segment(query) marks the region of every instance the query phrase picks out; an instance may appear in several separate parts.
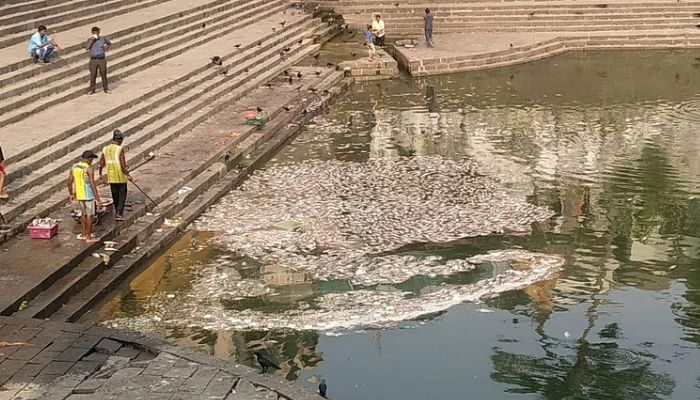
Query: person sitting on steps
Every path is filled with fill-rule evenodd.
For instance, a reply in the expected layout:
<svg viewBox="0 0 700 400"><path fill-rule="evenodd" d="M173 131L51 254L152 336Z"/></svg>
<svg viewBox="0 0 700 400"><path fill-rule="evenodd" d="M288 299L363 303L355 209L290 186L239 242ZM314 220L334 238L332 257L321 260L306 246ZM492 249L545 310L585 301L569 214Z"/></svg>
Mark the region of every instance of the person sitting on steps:
<svg viewBox="0 0 700 400"><path fill-rule="evenodd" d="M37 32L32 35L29 41L28 47L28 51L31 57L33 58L35 63L50 63L50 57L57 49L61 49L59 45L47 34L47 27L43 25L38 25Z"/></svg>
<svg viewBox="0 0 700 400"><path fill-rule="evenodd" d="M375 41L375 45L379 47L384 47L385 31L385 26L384 22L381 18L381 15L377 14L374 19L372 23L372 30L374 31Z"/></svg>

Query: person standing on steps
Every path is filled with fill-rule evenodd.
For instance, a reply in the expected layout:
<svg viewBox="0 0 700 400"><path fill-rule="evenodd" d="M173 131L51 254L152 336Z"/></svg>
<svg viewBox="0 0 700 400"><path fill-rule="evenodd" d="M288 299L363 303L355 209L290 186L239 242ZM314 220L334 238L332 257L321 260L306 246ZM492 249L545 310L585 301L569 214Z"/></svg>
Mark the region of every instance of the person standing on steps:
<svg viewBox="0 0 700 400"><path fill-rule="evenodd" d="M100 241L92 236L93 217L96 213L96 209L101 207L101 202L94 177L94 171L91 165L94 159L99 158L93 151L87 150L82 153L80 161L72 166L68 178L68 189L71 202L77 201L81 211L81 234L78 239L84 240L88 243L92 243Z"/></svg>
<svg viewBox="0 0 700 400"><path fill-rule="evenodd" d="M6 172L4 166L4 156L2 151L2 147L0 147L0 199L8 199L9 195L4 191L5 182L6 178Z"/></svg>
<svg viewBox="0 0 700 400"><path fill-rule="evenodd" d="M375 39L375 45L380 47L384 47L385 31L385 26L384 22L381 18L381 15L377 14L372 24L372 29L374 33Z"/></svg>
<svg viewBox="0 0 700 400"><path fill-rule="evenodd" d="M121 131L115 130L113 134L112 143L104 147L102 152L102 156L99 162L99 172L100 180L104 181L103 174L103 170L106 166L107 172L107 182L110 186L113 202L115 209L115 219L118 221L124 221L123 215L127 196L127 181L131 179L127 167L125 156L125 152L122 146L124 138Z"/></svg>
<svg viewBox="0 0 700 400"><path fill-rule="evenodd" d="M431 13L429 8L425 8L424 25L424 30L426 43L427 47L433 47L433 16Z"/></svg>
<svg viewBox="0 0 700 400"><path fill-rule="evenodd" d="M368 57L370 61L373 61L375 56L376 56L376 49L374 43L374 35L372 29L372 25L367 25L367 29L365 32L365 39L366 45L368 49Z"/></svg>
<svg viewBox="0 0 700 400"><path fill-rule="evenodd" d="M43 25L38 25L37 32L32 35L29 41L28 47L28 51L30 55L34 60L35 63L50 63L50 58L54 51L61 48L47 33L47 28Z"/></svg>
<svg viewBox="0 0 700 400"><path fill-rule="evenodd" d="M111 45L111 43L107 37L100 36L100 31L99 27L93 27L91 30L92 34L87 43L86 49L90 54L89 68L90 74L90 87L87 94L94 94L95 92L97 72L99 70L101 77L103 91L108 94L110 93L108 87L107 72L106 51Z"/></svg>

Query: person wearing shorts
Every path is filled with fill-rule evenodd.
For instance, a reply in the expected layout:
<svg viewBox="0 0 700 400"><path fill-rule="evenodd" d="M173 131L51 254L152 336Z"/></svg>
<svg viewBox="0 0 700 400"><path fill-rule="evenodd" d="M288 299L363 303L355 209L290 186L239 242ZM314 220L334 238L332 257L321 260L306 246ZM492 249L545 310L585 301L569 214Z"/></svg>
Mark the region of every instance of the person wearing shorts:
<svg viewBox="0 0 700 400"><path fill-rule="evenodd" d="M96 213L96 209L101 207L101 202L94 177L94 171L91 165L94 159L99 157L92 151L89 150L82 153L80 161L72 166L69 174L68 183L68 188L71 201L77 201L81 212L81 234L77 237L89 243L93 243L99 241L92 234L93 217Z"/></svg>
<svg viewBox="0 0 700 400"><path fill-rule="evenodd" d="M374 43L374 34L372 29L372 25L367 25L367 29L365 32L365 39L366 45L368 49L368 56L371 62L373 60L376 54L376 49Z"/></svg>

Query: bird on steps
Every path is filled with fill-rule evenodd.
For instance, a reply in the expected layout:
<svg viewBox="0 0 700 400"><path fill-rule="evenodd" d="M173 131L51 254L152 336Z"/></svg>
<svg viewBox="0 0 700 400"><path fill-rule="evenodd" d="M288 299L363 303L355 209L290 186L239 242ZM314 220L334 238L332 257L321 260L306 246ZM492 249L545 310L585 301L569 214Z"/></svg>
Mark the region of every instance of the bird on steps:
<svg viewBox="0 0 700 400"><path fill-rule="evenodd" d="M221 57L219 56L215 56L211 58L212 65L213 64L218 66L222 66L223 62Z"/></svg>
<svg viewBox="0 0 700 400"><path fill-rule="evenodd" d="M509 44L510 48L513 48L513 44L511 43Z"/></svg>
<svg viewBox="0 0 700 400"><path fill-rule="evenodd" d="M286 22L284 19L283 21L278 24L281 25L283 27L285 26Z"/></svg>
<svg viewBox="0 0 700 400"><path fill-rule="evenodd" d="M298 72L297 74L297 78L301 78L303 76L301 72Z"/></svg>
<svg viewBox="0 0 700 400"><path fill-rule="evenodd" d="M322 379L319 385L319 395L324 398L327 398L327 385L325 379Z"/></svg>
<svg viewBox="0 0 700 400"><path fill-rule="evenodd" d="M320 53L315 53L317 54L313 55L313 58L316 60L318 60L320 56Z"/></svg>
<svg viewBox="0 0 700 400"><path fill-rule="evenodd" d="M259 351L256 351L255 354L256 358L262 369L261 373L263 373L267 372L269 368L278 369L279 371L280 367L277 364Z"/></svg>
<svg viewBox="0 0 700 400"><path fill-rule="evenodd" d="M261 107L257 106L256 109L257 112L262 112L263 110Z"/></svg>
<svg viewBox="0 0 700 400"><path fill-rule="evenodd" d="M286 106L283 106L283 109L288 112L290 111L290 108Z"/></svg>
<svg viewBox="0 0 700 400"><path fill-rule="evenodd" d="M288 79L289 84L293 84L293 77L291 76L289 76Z"/></svg>
<svg viewBox="0 0 700 400"><path fill-rule="evenodd" d="M527 15L531 16L534 16L535 15L535 11L533 11Z"/></svg>
<svg viewBox="0 0 700 400"><path fill-rule="evenodd" d="M320 76L322 72L320 71L315 71L316 76Z"/></svg>
<svg viewBox="0 0 700 400"><path fill-rule="evenodd" d="M351 55L354 59L357 55L357 53L353 52L351 52Z"/></svg>
<svg viewBox="0 0 700 400"><path fill-rule="evenodd" d="M300 45L303 43L303 38L301 39L299 39L297 43Z"/></svg>
<svg viewBox="0 0 700 400"><path fill-rule="evenodd" d="M206 23L202 23L201 28L204 29L206 28Z"/></svg>
<svg viewBox="0 0 700 400"><path fill-rule="evenodd" d="M230 153L227 152L224 156L224 159L225 163L228 163L230 159Z"/></svg>
<svg viewBox="0 0 700 400"><path fill-rule="evenodd" d="M261 46L262 45L262 41L261 41L257 43L257 46Z"/></svg>
<svg viewBox="0 0 700 400"><path fill-rule="evenodd" d="M233 48L240 49L241 45L240 43L233 46L235 47Z"/></svg>
<svg viewBox="0 0 700 400"><path fill-rule="evenodd" d="M289 74L288 70L284 70L283 73L285 76L289 76Z"/></svg>

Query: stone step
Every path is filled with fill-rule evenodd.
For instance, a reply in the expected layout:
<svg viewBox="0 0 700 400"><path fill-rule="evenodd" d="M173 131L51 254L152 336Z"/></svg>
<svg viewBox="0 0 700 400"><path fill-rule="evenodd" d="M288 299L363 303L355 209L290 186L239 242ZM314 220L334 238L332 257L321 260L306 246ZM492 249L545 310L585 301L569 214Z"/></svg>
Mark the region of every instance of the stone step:
<svg viewBox="0 0 700 400"><path fill-rule="evenodd" d="M390 1L379 3L368 0L353 0L345 1L333 0L331 1L321 1L317 3L321 6L339 9L344 9L354 7L366 9L383 9L402 8L406 7L420 9L428 8L432 9L436 9L456 7L474 7L478 6L493 7L519 7L523 6L536 5L553 8L572 5L584 7L599 4L604 4L610 7L624 7L632 5L648 6L670 4L674 4L666 0L655 0L651 1L647 0L637 1L631 0L597 2L595 1L582 1L578 0L574 2L570 1L554 0L507 0L503 1L477 0L448 0L420 1L410 0L398 1L399 7L396 6L394 1ZM297 6L300 2L294 1L292 5ZM687 3L692 4L698 1L688 1Z"/></svg>
<svg viewBox="0 0 700 400"><path fill-rule="evenodd" d="M685 10L689 12L698 8L700 2L696 1L684 2L628 2L616 3L582 2L544 2L490 3L486 2L474 3L462 3L451 5L436 6L427 4L397 7L393 6L385 7L369 5L353 6L338 6L333 9L342 14L361 14L368 15L380 13L385 20L390 16L396 16L404 14L416 14L423 15L425 8L429 8L436 17L454 12L478 12L487 11L508 13L516 11L535 11L539 13L569 13L575 11L598 12L627 12L652 10L663 11Z"/></svg>
<svg viewBox="0 0 700 400"><path fill-rule="evenodd" d="M216 18L225 15L233 9L240 12L236 6L246 5L250 0L220 0L213 2L206 2L198 7L166 16L155 21L151 19L147 22L108 35L112 44L110 48L110 62L118 58L120 54L129 54L121 52L122 48L131 52L135 52L152 43L151 38L160 39L162 34L167 33L174 34L174 29L198 23L197 29L201 29L201 23L209 24ZM85 72L86 55L85 42L82 41L76 45L69 45L61 50L60 58L54 60L50 68L35 65L25 57L21 59L27 62L13 70L0 75L0 83L5 89L0 96L1 100L17 93L16 88L26 91L35 89L51 81L65 77L75 72L75 67L79 66L81 72Z"/></svg>
<svg viewBox="0 0 700 400"><path fill-rule="evenodd" d="M271 104L265 103L265 109L272 111L267 114L269 118L266 126L261 129L248 127L225 149L218 149L203 142L201 147L209 147L206 161L202 159L201 172L187 179L184 183L178 182L169 191L185 185L193 189L187 197L192 198L203 192L220 178L222 168L211 168L214 163L220 160L224 153L230 152L232 157L230 164L235 165L246 154L251 154L269 137L285 127L295 113L284 112L281 107L286 106L292 108L304 103L302 98L308 94L304 92L296 95L291 101L279 104L273 109ZM27 308L14 314L16 316L30 318L46 318L55 312L74 295L82 299L86 293L79 293L98 277L103 281L107 276L111 275L107 285L102 284L103 291L114 284L113 279L126 276L129 271L123 267L107 270L102 261L87 257L74 268L33 299ZM189 204L176 194L159 203L159 217L145 216L117 236L114 241L120 244L111 256L110 265L122 264L122 257L132 251L135 246L144 242L138 238L152 236L163 222L163 218L172 216ZM258 103L254 101L254 96L246 96L234 104L226 107L227 113L232 113L237 109L244 109ZM331 74L337 74L327 70L324 76L307 81L302 85L304 89L317 86ZM187 136L195 135L203 129L199 128L180 139L188 140ZM170 230L167 234L176 235L177 230ZM163 148L175 147L175 144ZM256 90L260 92L268 88Z"/></svg>
<svg viewBox="0 0 700 400"><path fill-rule="evenodd" d="M114 42L118 42L125 36L140 33L173 20L227 3L232 0L170 0L151 7L143 8L137 11L103 20L99 22L105 34ZM59 33L57 39L62 48L60 52L61 56L54 60L54 64L61 64L63 58L79 54L84 58L85 54L85 44L91 27L95 23L88 23ZM27 70L36 71L38 68L25 68L34 66L32 60L28 57L26 43L28 35L22 43L0 49L0 78L4 78L5 75L19 70Z"/></svg>
<svg viewBox="0 0 700 400"><path fill-rule="evenodd" d="M299 124L290 124L286 126L282 125L278 130L267 129L257 130L237 146L235 153L240 159L243 154L249 154L251 159L243 161L239 168L230 168L226 175L204 186L200 195L176 213L183 219L183 225L187 225L195 220L201 213L242 182L246 176L266 160L299 130ZM121 270L109 269L101 274L76 296L72 298L60 309L49 317L53 320L68 321L76 321L96 305L107 294L117 288L121 282L144 266L146 261L171 243L178 235L174 230L161 232L151 231L151 227L138 232L126 232L122 235L128 244L130 237L142 235L145 239L137 241L141 249L130 258L120 260ZM342 73L335 72L314 87L336 93L342 90L337 86L343 77ZM291 115L296 114L310 102L303 101L288 104L292 110ZM200 176L199 181L204 182L207 176ZM308 113L304 119L309 119L314 113ZM147 235L142 232L150 231Z"/></svg>
<svg viewBox="0 0 700 400"><path fill-rule="evenodd" d="M161 90L160 94L134 110L126 110L120 115L111 116L120 120L126 120L130 127L126 129L121 127L126 135L139 132L152 123L163 123L178 115L177 112L211 90L216 90L222 81L240 82L248 76L242 70L256 66L254 61L260 61L259 52L268 56L276 56L281 49L292 44L301 39L310 25L308 16L299 21L299 25L290 22L285 35L271 35L258 38L273 40L263 46L257 47L255 42L247 45L248 49L231 60L237 64L230 69L230 75L222 76L219 70L206 67L204 71L177 85ZM109 131L101 124L91 129L85 130L35 154L35 156L16 162L17 170L29 174L14 180L7 187L13 198L3 212L7 219L11 219L28 199L40 190L39 183L46 183L48 178L57 172L70 166L76 156L72 153L84 148L92 148L98 150L109 141Z"/></svg>
<svg viewBox="0 0 700 400"><path fill-rule="evenodd" d="M643 35L639 35L631 37L626 36L576 37L562 37L518 47L512 49L466 56L445 58L445 59L430 59L410 63L410 73L415 76L432 75L442 73L450 73L495 68L530 62L551 57L568 51L581 49L594 50L673 48L673 47L686 48L690 46L700 47L700 33L689 36L685 35L655 35L651 37Z"/></svg>
<svg viewBox="0 0 700 400"><path fill-rule="evenodd" d="M144 48L135 54L130 54L127 58L117 61L113 64L108 64L110 71L109 81L114 82L156 65L160 62L193 48L210 42L213 38L233 32L250 24L254 20L263 16L272 15L285 5L283 0L275 0L266 4L264 0L256 0L255 7L246 10L244 14L234 14L225 19L220 20L203 30L205 34L198 32L192 32L180 37L170 37L152 44L153 49ZM0 127L16 122L33 115L37 112L85 94L87 86L85 74L76 73L72 75L9 99L0 100L0 113L4 114L0 122ZM120 54L126 54L126 49L121 49Z"/></svg>
<svg viewBox="0 0 700 400"><path fill-rule="evenodd" d="M82 16L94 14L115 7L104 3L97 3L93 0L76 0L64 2L57 4L47 4L41 7L36 7L15 11L7 11L0 9L0 26L9 26L13 24L28 26L35 29L37 24L49 24L63 20L76 18ZM50 22L55 16L61 16L61 19Z"/></svg>
<svg viewBox="0 0 700 400"><path fill-rule="evenodd" d="M245 94L236 91L241 84L247 84L252 81L244 78L239 80L228 78L229 82L215 81L206 87L198 87L192 98L180 99L176 109L181 110L182 114L171 111L168 118L149 118L150 125L145 123L137 128L141 131L135 139L128 140L129 156L132 163L144 158L150 152L158 149L178 135L186 132L213 111L206 106L215 100L217 96L223 96L230 92L241 96ZM40 179L32 180L37 186L27 183L28 189L3 211L13 228L11 232L5 234L4 242L23 230L37 215L46 215L64 204L67 197L61 192L65 182L65 171L74 160L74 156L68 155L44 167ZM277 45L269 51L262 54L257 58L236 66L240 70L250 67L250 76L261 71L260 65L272 66L279 62L277 58L271 57L282 49L291 45L314 31L305 31L292 36L288 40ZM109 142L109 138L102 137L83 147L97 150ZM316 34L325 34L330 27ZM290 53L301 50L301 46ZM182 109L186 103L188 108ZM130 135L133 131L127 131Z"/></svg>
<svg viewBox="0 0 700 400"><path fill-rule="evenodd" d="M485 10L481 11L463 10L440 14L434 16L434 25L457 20L487 20L501 18L508 20L519 19L550 21L548 20L565 20L583 18L594 20L636 18L691 18L699 19L692 10L631 10L627 11L589 10L560 10L560 12L538 11L533 14L534 10L528 9L510 11L504 10ZM423 14L413 13L382 16L386 21L390 21L389 27L398 22L414 21L423 23ZM344 17L346 21L354 23L367 22L366 16L362 14L349 14Z"/></svg>
<svg viewBox="0 0 700 400"><path fill-rule="evenodd" d="M679 18L677 19L630 19L591 21L587 20L565 21L485 21L467 20L444 23L434 27L434 31L437 32L443 30L462 27L466 29L474 28L485 29L492 29L546 28L550 31L558 31L564 28L572 29L579 26L583 27L594 28L598 30L610 30L603 28L611 26L618 27L615 29L626 29L626 26L645 26L649 25L662 26L677 26L691 28L698 24L699 20L692 18ZM391 32L402 32L408 30L423 30L423 25L418 23L412 22L401 23L401 22L392 26Z"/></svg>
<svg viewBox="0 0 700 400"><path fill-rule="evenodd" d="M73 11L41 19L40 23L47 25L50 34L73 28L79 26L109 18L114 16L121 15L160 3L163 0L113 0L104 3L93 13L81 15L80 12ZM37 22L33 21L28 23L22 23L0 28L0 48L27 41L30 35L36 31L36 26ZM70 16L73 13L77 13L75 17Z"/></svg>
<svg viewBox="0 0 700 400"><path fill-rule="evenodd" d="M44 166L49 162L76 150L84 144L117 128L127 131L134 130L138 124L134 122L141 117L158 118L175 110L169 106L179 96L198 85L208 82L214 78L220 78L218 69L213 69L205 59L197 68L169 82L167 88L158 87L144 96L137 97L134 101L123 103L98 115L93 124L82 123L63 132L46 139L44 143L39 143L25 151L8 158L7 163L9 180L15 180ZM274 39L281 31L262 33L253 40L242 38L240 47L227 54L221 54L227 63L240 62L266 48L271 44L267 41ZM296 26L310 21L310 16L303 16L297 21L289 22L286 26L286 33ZM277 18L272 16L269 20L259 19L257 25L262 26L269 21L268 25L275 25ZM155 111L160 108L165 110L163 114ZM124 129L125 124L131 125L129 130ZM258 42L263 42L265 46L257 46ZM17 184L10 183L10 188Z"/></svg>
<svg viewBox="0 0 700 400"><path fill-rule="evenodd" d="M0 15L4 16L21 12L57 6L74 1L72 0L32 0L28 1L20 0L14 1L4 1L0 7Z"/></svg>
<svg viewBox="0 0 700 400"><path fill-rule="evenodd" d="M551 27L510 27L488 26L454 27L443 27L439 29L435 29L435 34L461 33L476 32L515 32L519 31L528 32L588 32L611 31L657 30L672 30L670 29L682 30L693 28L687 24L650 24L628 25L620 26L613 24L608 25L592 26L580 26L578 25L566 26L555 29ZM391 31L392 37L396 37L419 36L424 34L422 28L420 29L399 29Z"/></svg>

